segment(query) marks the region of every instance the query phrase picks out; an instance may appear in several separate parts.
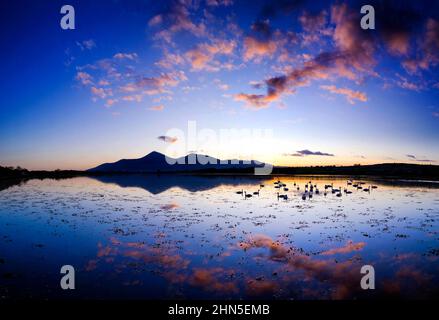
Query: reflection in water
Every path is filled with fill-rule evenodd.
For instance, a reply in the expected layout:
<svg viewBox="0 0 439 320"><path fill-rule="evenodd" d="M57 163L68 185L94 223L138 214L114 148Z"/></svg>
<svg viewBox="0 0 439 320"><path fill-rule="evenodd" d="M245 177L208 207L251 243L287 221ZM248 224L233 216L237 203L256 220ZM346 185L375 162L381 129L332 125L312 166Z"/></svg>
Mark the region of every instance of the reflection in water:
<svg viewBox="0 0 439 320"><path fill-rule="evenodd" d="M161 175L143 174L134 174L130 175L114 175L93 177L97 180L106 183L113 183L121 187L136 187L141 188L153 194L159 194L168 190L174 187L176 187L193 192L210 190L221 185L238 186L244 183L258 183L262 180L252 176L247 177L221 176L216 176L200 175L196 176L192 175L173 175L165 174Z"/></svg>
<svg viewBox="0 0 439 320"><path fill-rule="evenodd" d="M95 177L60 180L35 180L0 191L0 296L7 298L29 297L96 298L202 298L340 299L395 297L423 298L437 295L439 287L439 227L439 189L433 184L385 182L363 180L365 187L376 185L369 193L355 188L341 177L275 177L267 179L256 177L226 177L153 175ZM70 263L76 268L78 283L75 292L66 293L59 289L59 267ZM360 289L361 265L370 264L375 267L377 281L376 290L364 291ZM310 189L310 179L322 192L302 200L306 183ZM343 191L341 198L329 191L323 195L324 186L332 184ZM288 189L275 188L279 179ZM289 197L281 199L277 196L278 190ZM252 198L235 192L245 190Z"/></svg>

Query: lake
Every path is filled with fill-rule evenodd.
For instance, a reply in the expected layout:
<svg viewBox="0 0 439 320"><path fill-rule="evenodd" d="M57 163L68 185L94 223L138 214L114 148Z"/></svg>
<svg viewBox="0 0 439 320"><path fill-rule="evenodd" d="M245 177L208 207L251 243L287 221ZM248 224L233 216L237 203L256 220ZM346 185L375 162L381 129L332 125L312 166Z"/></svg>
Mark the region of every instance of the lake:
<svg viewBox="0 0 439 320"><path fill-rule="evenodd" d="M91 178L81 177L58 180L32 180L0 190L0 299L42 298L153 299L368 299L400 297L417 299L438 296L439 290L439 184L432 182L416 182L360 179L364 188L374 185L369 192L349 186L345 177L306 176L281 176L266 178L259 177L159 175L116 175ZM61 290L60 284L62 265L72 265L75 269L75 290ZM360 286L362 265L372 265L375 271L375 290L363 290ZM302 200L306 184L315 184L320 192ZM325 196L324 185L342 189L340 198L328 188ZM289 190L275 188L279 179ZM252 194L248 198L236 193L242 190ZM288 195L288 199L278 198L277 192ZM260 189L259 195L252 193Z"/></svg>

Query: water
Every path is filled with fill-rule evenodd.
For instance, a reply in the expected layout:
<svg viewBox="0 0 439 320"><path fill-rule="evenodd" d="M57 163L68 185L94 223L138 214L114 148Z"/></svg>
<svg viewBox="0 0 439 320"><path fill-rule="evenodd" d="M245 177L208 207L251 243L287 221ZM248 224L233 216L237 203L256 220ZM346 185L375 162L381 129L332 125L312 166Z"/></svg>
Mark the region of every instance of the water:
<svg viewBox="0 0 439 320"><path fill-rule="evenodd" d="M420 298L436 296L439 291L439 187L435 183L391 182L362 180L365 186L378 185L370 193L348 187L354 193L338 197L334 194L323 195L324 185L333 183L335 187L347 187L345 177L275 177L268 179L249 177L131 176L83 177L59 180L32 180L0 191L0 299L33 298L80 298L199 299L354 299L392 297ZM59 283L61 278L60 269L62 265L73 265L76 271L76 290L61 290ZM371 265L375 268L376 290L361 290L362 265ZM300 198L309 179L319 186L320 194L304 201ZM279 179L289 187L288 200L278 199L273 183ZM235 192L243 189L253 193L260 188L260 195L247 199ZM294 182L300 186L300 192L293 186Z"/></svg>

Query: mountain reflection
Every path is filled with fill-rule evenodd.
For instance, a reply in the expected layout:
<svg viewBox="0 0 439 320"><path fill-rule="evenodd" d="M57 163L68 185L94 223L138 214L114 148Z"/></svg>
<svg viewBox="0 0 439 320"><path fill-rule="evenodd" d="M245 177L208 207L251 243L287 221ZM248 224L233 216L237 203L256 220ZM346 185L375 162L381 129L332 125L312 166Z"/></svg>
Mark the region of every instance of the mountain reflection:
<svg viewBox="0 0 439 320"><path fill-rule="evenodd" d="M239 186L245 184L255 184L262 183L265 179L258 178L254 176L213 176L191 175L162 175L135 174L131 175L118 175L98 176L92 178L104 183L115 184L123 188L130 187L134 187L141 188L153 194L159 194L168 190L169 189L176 187L192 192L204 191L212 189L222 185L233 186Z"/></svg>

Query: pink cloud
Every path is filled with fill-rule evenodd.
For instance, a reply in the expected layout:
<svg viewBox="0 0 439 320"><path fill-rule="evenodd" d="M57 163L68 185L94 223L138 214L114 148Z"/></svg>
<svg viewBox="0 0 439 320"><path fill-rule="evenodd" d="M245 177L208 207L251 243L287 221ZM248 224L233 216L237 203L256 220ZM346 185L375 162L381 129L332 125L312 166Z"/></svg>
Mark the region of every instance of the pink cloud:
<svg viewBox="0 0 439 320"><path fill-rule="evenodd" d="M264 57L271 57L275 53L277 49L277 45L275 41L271 40L262 41L257 39L253 37L246 37L244 40L244 52L243 57L245 61L253 60L260 61Z"/></svg>
<svg viewBox="0 0 439 320"><path fill-rule="evenodd" d="M163 58L157 62L156 61L156 65L166 69L170 69L178 65L182 65L184 63L184 59L181 55L177 54L170 53L167 51L165 51Z"/></svg>
<svg viewBox="0 0 439 320"><path fill-rule="evenodd" d="M114 55L113 58L121 60L123 59L134 60L138 58L138 55L135 53L118 53Z"/></svg>
<svg viewBox="0 0 439 320"><path fill-rule="evenodd" d="M302 40L302 45L308 45L312 43L320 41L321 36L329 36L332 34L332 30L327 26L328 20L327 22L327 17L328 13L324 10L316 15L312 15L307 12L305 12L299 17L299 21L301 24L303 31L302 37L303 41Z"/></svg>
<svg viewBox="0 0 439 320"><path fill-rule="evenodd" d="M92 88L91 86L91 92L93 96L98 97L102 99L105 99L106 97L113 96L113 92L111 89L99 88L93 86Z"/></svg>
<svg viewBox="0 0 439 320"><path fill-rule="evenodd" d="M240 93L235 95L234 96L234 100L237 101L241 101L246 103L246 107L256 110L267 108L273 102L278 100L279 96L276 94L269 94L265 95L255 94L248 94Z"/></svg>
<svg viewBox="0 0 439 320"><path fill-rule="evenodd" d="M122 97L122 100L130 102L141 102L143 97L141 96L143 95L130 95Z"/></svg>
<svg viewBox="0 0 439 320"><path fill-rule="evenodd" d="M191 6L190 2L178 1L174 1L169 11L155 16L148 21L148 26L162 28L156 33L155 38L169 43L172 42L172 37L179 32L188 32L198 37L206 35L206 27L203 22L195 23L191 19L189 10Z"/></svg>
<svg viewBox="0 0 439 320"><path fill-rule="evenodd" d="M385 37L385 42L387 46L388 50L392 55L403 56L407 55L409 53L410 45L410 38L408 33L406 32L396 32L390 34Z"/></svg>
<svg viewBox="0 0 439 320"><path fill-rule="evenodd" d="M149 110L154 111L160 111L164 110L165 106L164 108L164 105L158 105L154 106L151 106L149 109Z"/></svg>
<svg viewBox="0 0 439 320"><path fill-rule="evenodd" d="M425 29L424 33L418 40L421 44L417 54L417 57L405 60L402 64L408 73L413 74L418 72L422 70L428 70L439 63L439 22L434 19L429 18L425 24Z"/></svg>
<svg viewBox="0 0 439 320"><path fill-rule="evenodd" d="M81 83L83 85L89 85L93 84L93 80L92 76L88 73L86 72L80 71L78 72L77 73L75 79Z"/></svg>
<svg viewBox="0 0 439 320"><path fill-rule="evenodd" d="M222 55L226 56L231 55L234 51L237 45L234 40L226 41L228 40L215 40L211 44L205 43L198 45L195 49L188 51L185 55L188 60L189 60L193 70L217 71L222 68L222 64L218 61L214 60L217 55Z"/></svg>
<svg viewBox="0 0 439 320"><path fill-rule="evenodd" d="M365 93L358 91L354 91L350 89L346 88L337 88L336 86L332 85L323 85L319 87L330 92L336 94L344 95L350 104L355 104L355 100L361 101L362 102L366 102L368 99Z"/></svg>

